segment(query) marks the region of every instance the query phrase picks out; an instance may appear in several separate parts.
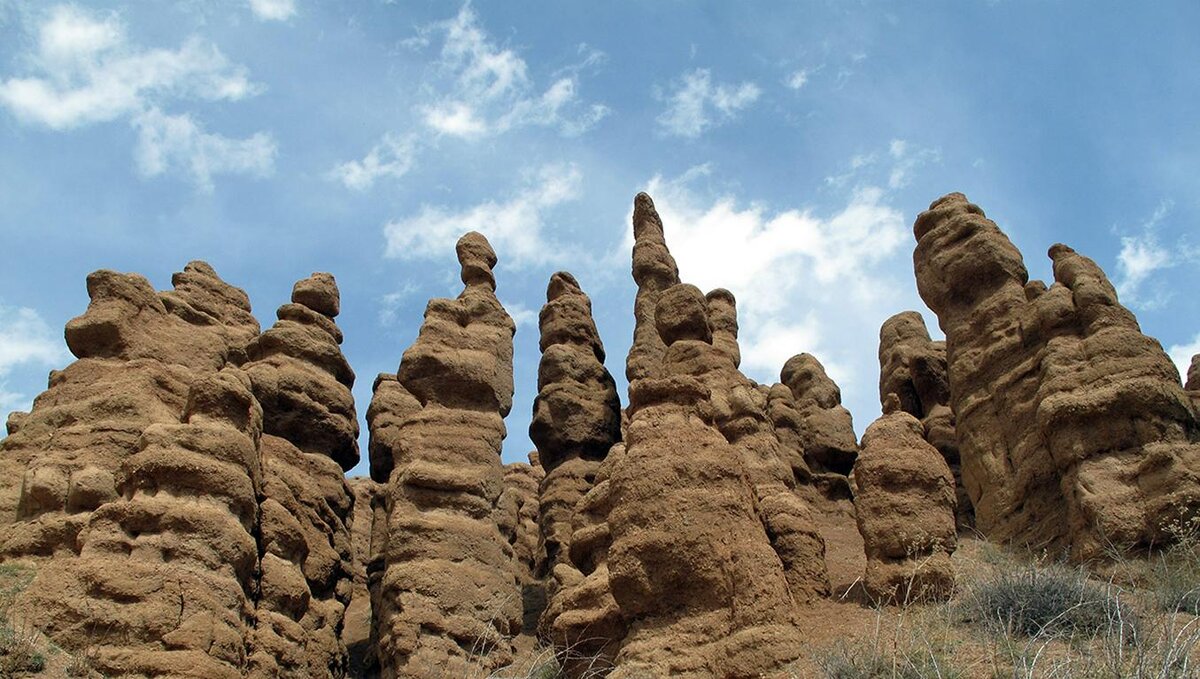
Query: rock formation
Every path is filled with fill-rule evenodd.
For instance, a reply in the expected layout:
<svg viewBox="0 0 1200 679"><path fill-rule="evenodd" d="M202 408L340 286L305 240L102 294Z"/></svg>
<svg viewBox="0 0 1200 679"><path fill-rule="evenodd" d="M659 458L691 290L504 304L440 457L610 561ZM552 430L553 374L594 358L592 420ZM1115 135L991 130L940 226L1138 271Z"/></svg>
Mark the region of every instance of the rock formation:
<svg viewBox="0 0 1200 679"><path fill-rule="evenodd" d="M245 369L264 414L261 455L264 477L260 538L262 546L260 588L263 595L256 608L257 623L251 664L255 674L263 676L341 676L346 672L347 653L340 636L345 610L351 598L353 563L350 517L355 497L342 472L358 463L357 422L351 391L354 375L340 349L342 334L332 318L339 312L339 293L332 275L319 273L295 283L290 303L277 309L278 323L248 344Z"/></svg>
<svg viewBox="0 0 1200 679"><path fill-rule="evenodd" d="M495 513L504 484L499 452L506 433L503 418L510 410L513 390L512 362L514 323L494 295L496 255L484 237L474 231L461 238L456 246L464 289L457 299L431 299L416 342L404 353L396 376L380 376L368 415L372 440L372 462L383 466L371 476L387 478L386 540L379 546L382 576L370 581L381 668L383 677L439 677L489 673L512 661L510 637L520 629L521 603L511 547L497 524Z"/></svg>
<svg viewBox="0 0 1200 679"><path fill-rule="evenodd" d="M68 322L65 341L78 360L63 370L51 373L47 390L36 399L32 413L9 416L7 437L0 444L0 553L6 557L72 555L77 552L76 535L86 524L91 511L117 497L115 476L123 461L135 452L142 432L153 423L179 423L193 378L242 359L246 342L259 333L246 293L223 282L208 264L194 261L173 276L174 290L157 294L143 276L100 270L88 276L87 287L91 301L85 314Z"/></svg>
<svg viewBox="0 0 1200 679"><path fill-rule="evenodd" d="M538 521L540 512L539 489L545 475L539 463L536 453L530 453L530 463L517 462L504 465L504 488L497 503L496 522L513 550L513 569L521 588L522 616L521 633L536 634L539 618L545 608L546 598L545 582L538 574L544 567L546 560Z"/></svg>
<svg viewBox="0 0 1200 679"><path fill-rule="evenodd" d="M1185 389L1189 391L1200 391L1200 354L1197 354L1192 357L1190 365L1186 376Z"/></svg>
<svg viewBox="0 0 1200 679"><path fill-rule="evenodd" d="M1156 341L1142 334L1133 315L1118 302L1116 292L1096 263L1061 244L1050 247L1055 283L1049 287L1029 279L1020 253L982 210L957 193L937 200L916 219L914 263L920 295L937 316L946 336L950 389L962 464L962 477L973 504L979 529L995 541L1068 551L1076 561L1099 557L1107 545L1137 551L1170 541L1166 525L1193 515L1200 503L1200 422L1178 379L1178 373Z"/></svg>
<svg viewBox="0 0 1200 679"><path fill-rule="evenodd" d="M799 653L799 635L794 625L795 604L829 592L821 540L806 504L795 492L796 477L768 414L768 392L738 372L736 304L729 291L717 290L704 297L694 286L669 284L677 278L652 201L642 193L635 201L634 277L639 286L634 343L626 370L631 377L627 443L615 445L596 472L596 483L576 505L569 564L555 565L555 580L561 584L542 621L551 621L549 634L573 675L596 665L616 667L611 676L755 676L779 667Z"/></svg>
<svg viewBox="0 0 1200 679"><path fill-rule="evenodd" d="M662 291L680 282L677 265L667 247L662 222L649 195L640 192L635 198L632 222L635 242L633 247L632 272L637 289L634 312L635 320L634 338L626 361L626 378L630 384L640 378L654 376L661 366L665 346L656 329L654 316L658 298Z"/></svg>
<svg viewBox="0 0 1200 679"><path fill-rule="evenodd" d="M247 675L253 643L258 562L257 529L262 473L258 450L262 414L243 371L229 368L194 381L181 422L151 424L143 431L135 452L123 461L117 483L119 498L94 510L79 537L78 557L54 559L41 567L22 602L37 626L68 649L90 648L94 668L107 676L196 676L237 678Z"/></svg>
<svg viewBox="0 0 1200 679"><path fill-rule="evenodd" d="M867 561L864 583L868 595L875 601L913 602L948 598L954 587L954 571L950 557L957 545L954 479L941 453L925 440L925 427L912 415L901 409L902 400L893 393L885 400L883 416L867 428L862 440L862 450L853 468L858 491L854 498L858 528L863 538Z"/></svg>
<svg viewBox="0 0 1200 679"><path fill-rule="evenodd" d="M957 522L960 529L973 527L974 523L970 500L961 479L961 468L953 413L949 406L950 395L945 343L932 341L920 313L906 310L884 321L880 331L879 359L881 372L879 390L882 406L892 393L899 398L900 409L921 421L925 439L941 453L954 475L957 498Z"/></svg>
<svg viewBox="0 0 1200 679"><path fill-rule="evenodd" d="M590 300L570 273L558 272L551 277L547 289L547 301L539 315L541 358L538 371L538 394L535 400L529 434L537 448L539 461L546 474L539 491L540 514L539 521L546 558L545 571L566 562L569 550L572 516L577 502L591 487L597 467L620 437L621 418L620 403L614 380L604 365L604 347L592 318Z"/></svg>

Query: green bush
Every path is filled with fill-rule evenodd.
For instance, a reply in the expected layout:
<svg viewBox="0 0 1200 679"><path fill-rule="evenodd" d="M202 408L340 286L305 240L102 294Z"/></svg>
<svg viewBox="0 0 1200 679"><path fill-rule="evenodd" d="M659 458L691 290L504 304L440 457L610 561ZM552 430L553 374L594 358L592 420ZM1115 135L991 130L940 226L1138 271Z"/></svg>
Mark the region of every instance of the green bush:
<svg viewBox="0 0 1200 679"><path fill-rule="evenodd" d="M912 650L894 655L884 654L876 648L860 646L853 647L839 646L837 649L818 658L817 663L826 679L958 679L962 675L950 665L948 661L932 651Z"/></svg>

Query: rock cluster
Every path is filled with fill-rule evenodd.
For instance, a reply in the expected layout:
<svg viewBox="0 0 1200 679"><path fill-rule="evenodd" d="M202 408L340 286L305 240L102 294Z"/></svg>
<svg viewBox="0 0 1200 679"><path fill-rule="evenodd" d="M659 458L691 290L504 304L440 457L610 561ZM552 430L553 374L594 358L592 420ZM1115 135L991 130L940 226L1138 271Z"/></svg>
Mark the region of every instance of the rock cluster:
<svg viewBox="0 0 1200 679"><path fill-rule="evenodd" d="M575 506L568 564L558 564L555 574L560 587L548 607L549 635L573 674L584 666L616 666L610 676L757 676L797 657L801 644L794 618L797 603L828 593L823 541L814 526L809 508L795 491L797 477L768 412L768 391L738 372L736 304L731 293L719 289L706 296L693 286L678 284L674 262L666 246L662 224L648 195L635 199L633 272L638 288L635 335L626 372L631 378L626 441L613 447L595 472L595 483Z"/></svg>
<svg viewBox="0 0 1200 679"><path fill-rule="evenodd" d="M1061 244L1049 248L1055 282L1050 286L1029 279L1020 253L994 223L959 193L936 200L915 222L916 249L914 259L918 290L946 333L949 381L964 482L976 513L978 528L993 540L1069 552L1076 561L1100 557L1107 545L1138 552L1170 541L1168 526L1200 509L1200 423L1175 369L1157 341L1142 334L1133 315L1118 302L1116 292L1096 263Z"/></svg>
<svg viewBox="0 0 1200 679"><path fill-rule="evenodd" d="M802 655L814 616L807 606L830 595L830 563L881 603L941 599L953 592L957 531L972 519L990 539L1096 559L1113 546L1140 553L1165 544L1200 510L1200 358L1194 358L1185 385L1157 342L1144 335L1096 263L1060 244L1050 248L1055 283L1030 282L1020 254L993 222L958 193L936 201L914 224L917 287L947 337L935 343L918 312L897 313L879 329L880 398L884 413L858 441L839 389L816 356L800 352L784 363L777 385L758 384L742 373L737 300L727 289L704 292L681 281L653 201L639 193L633 211L634 334L626 363L629 403L624 413L588 297L569 272L551 276L539 321L541 358L529 434L537 449L526 462L500 463L513 396L513 321L496 297L496 255L483 235L468 232L455 247L464 288L457 298L429 300L419 334L394 373L377 377L367 415L371 479L345 479L359 459L353 371L341 350L340 295L334 277L320 272L297 282L272 327L261 333L246 296L199 261L174 276L172 290L158 293L140 276L101 271L88 276L89 309L66 326L66 342L78 360L52 376L30 412L10 415L0 452L0 560L23 559L37 574L14 603L30 622L66 649L86 648L96 670L113 677L492 677L538 639L552 648L568 677L769 677Z"/></svg>
<svg viewBox="0 0 1200 679"><path fill-rule="evenodd" d="M893 393L885 402L883 416L868 427L862 438L862 451L853 468L858 490L854 498L858 528L863 538L867 561L864 583L868 595L875 601L912 602L947 598L954 589L954 572L950 557L957 545L954 479L942 455L926 439L926 428L912 415L901 409L901 400Z"/></svg>
<svg viewBox="0 0 1200 679"><path fill-rule="evenodd" d="M495 296L495 254L483 235L472 232L460 239L456 248L465 289L456 299L431 299L418 338L403 356L397 374L379 376L368 417L372 442L373 478L386 481L386 534L371 561L380 560L381 571L370 582L381 677L436 677L487 674L512 662L511 636L520 630L522 608L512 550L495 517L505 481L499 453L506 433L503 418L510 411L513 389L512 362L514 323Z"/></svg>
<svg viewBox="0 0 1200 679"><path fill-rule="evenodd" d="M881 406L894 394L898 397L900 409L920 420L925 440L940 452L954 475L957 500L957 522L960 529L969 529L975 524L969 497L961 479L961 465L956 435L954 414L949 405L950 395L945 342L931 339L923 318L917 311L905 311L890 317L881 325L879 350L880 374L879 390Z"/></svg>
<svg viewBox="0 0 1200 679"><path fill-rule="evenodd" d="M87 647L94 667L109 676L343 676L346 653L338 638L350 589L349 517L353 501L342 472L357 461L356 441L324 438L321 424L310 429L292 419L295 404L280 393L308 389L308 400L339 411L343 430L357 430L349 389L354 377L337 347L342 337L328 314L336 314L337 290L328 274L313 276L325 283L320 300L300 290L280 311L280 323L260 336L245 293L222 282L207 264L195 261L174 277L174 291L155 294L144 277L101 271L89 276L90 309L67 326L68 344L81 360L51 376L50 389L37 399L32 412L17 419L3 445L5 464L27 466L16 494L15 521L4 524L5 556L48 557L21 598L40 628L67 649Z"/></svg>

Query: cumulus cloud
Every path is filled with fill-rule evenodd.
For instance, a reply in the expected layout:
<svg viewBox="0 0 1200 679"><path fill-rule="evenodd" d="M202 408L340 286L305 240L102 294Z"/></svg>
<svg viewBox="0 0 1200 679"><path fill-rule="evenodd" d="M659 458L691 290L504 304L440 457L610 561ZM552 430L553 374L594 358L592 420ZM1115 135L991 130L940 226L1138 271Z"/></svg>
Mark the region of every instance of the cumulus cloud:
<svg viewBox="0 0 1200 679"><path fill-rule="evenodd" d="M414 216L385 224L384 231L386 243L385 256L406 259L418 257L441 256L453 251L454 244L463 233L472 230L482 232L505 259L500 264L542 263L553 260L556 251L544 236L545 216L550 210L578 196L582 182L581 172L573 165L546 165L525 178L522 186L505 201L487 201L465 209L425 206Z"/></svg>
<svg viewBox="0 0 1200 679"><path fill-rule="evenodd" d="M167 115L155 108L135 118L133 124L138 130L138 142L134 153L138 169L143 176L154 177L176 168L190 175L201 190L211 191L213 174L234 173L267 176L273 172L277 148L270 135L259 133L244 139L233 139L217 134L209 134L189 115Z"/></svg>
<svg viewBox="0 0 1200 679"><path fill-rule="evenodd" d="M842 388L849 408L859 414L859 431L866 424L861 418L878 414L877 372L864 368L874 364L879 327L886 318L906 308L922 308L912 281L910 219L894 206L896 196L890 184L891 166L862 164L833 199L814 206L777 208L724 191L707 189L715 171L711 165L701 165L676 178L653 177L646 186L663 219L668 243L684 280L707 291L720 286L732 290L738 301L744 371L763 383L776 381L784 361L800 352L815 354ZM633 237L628 230L623 248L627 252ZM891 158L890 148L879 155Z"/></svg>
<svg viewBox="0 0 1200 679"><path fill-rule="evenodd" d="M742 111L755 102L761 94L760 88L753 82L744 82L736 84L713 83L711 73L708 69L696 69L684 75L672 84L670 93L665 96L668 107L657 119L660 128L666 135L695 138L710 128L732 120Z"/></svg>
<svg viewBox="0 0 1200 679"><path fill-rule="evenodd" d="M236 101L256 94L260 88L249 80L246 68L230 63L216 46L193 37L176 49L147 49L131 44L118 14L93 12L73 5L59 5L49 9L36 29L36 49L25 58L38 74L27 77L13 77L0 82L0 104L22 122L55 130L65 130L127 118L139 130L138 165L144 176L155 176L174 164L188 169L203 189L210 189L213 172L248 172L262 175L262 159L274 159L274 142L261 133L241 141L201 132L197 123L188 115L164 116L159 108L175 100ZM197 155L183 162L167 162L187 150Z"/></svg>
<svg viewBox="0 0 1200 679"><path fill-rule="evenodd" d="M418 143L416 135L400 136L388 133L374 146L363 159L347 161L336 166L329 174L332 178L342 183L348 188L361 191L371 188L378 179L388 177L396 180L408 173L414 167Z"/></svg>
<svg viewBox="0 0 1200 679"><path fill-rule="evenodd" d="M249 4L252 11L258 20L271 21L283 21L288 19L295 15L297 10L295 0L249 0Z"/></svg>
<svg viewBox="0 0 1200 679"><path fill-rule="evenodd" d="M14 367L22 365L54 366L65 360L66 356L62 340L54 333L34 309L0 305L0 412L26 406L29 400L25 395L8 390L6 379Z"/></svg>
<svg viewBox="0 0 1200 679"><path fill-rule="evenodd" d="M603 62L603 54L584 45L579 46L585 61L576 68L563 69L544 91L534 84L526 61L512 49L495 44L480 23L477 15L469 5L464 5L455 18L424 28L417 46L429 45L435 37L442 40L437 66L442 82L435 84L436 96L421 106L422 120L431 130L443 135L466 138L475 138L499 134L518 127L533 126L552 128L567 136L582 134L608 115L609 109L603 104L583 102L579 93L581 68Z"/></svg>
<svg viewBox="0 0 1200 679"><path fill-rule="evenodd" d="M1169 248L1161 244L1158 233L1161 224L1173 208L1173 202L1163 201L1156 209L1149 219L1145 221L1135 233L1121 237L1121 247L1117 263L1118 277L1115 286L1123 303L1132 307L1146 310L1160 307L1166 303L1172 292L1160 282L1156 285L1152 277L1165 270L1200 258L1200 252L1189 245L1185 239L1180 239Z"/></svg>

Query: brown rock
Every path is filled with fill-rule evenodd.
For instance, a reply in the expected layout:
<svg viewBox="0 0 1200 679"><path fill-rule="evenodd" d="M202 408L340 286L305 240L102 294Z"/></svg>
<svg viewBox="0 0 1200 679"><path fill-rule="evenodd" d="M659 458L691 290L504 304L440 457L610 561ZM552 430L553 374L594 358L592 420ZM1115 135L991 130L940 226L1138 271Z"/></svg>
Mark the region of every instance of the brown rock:
<svg viewBox="0 0 1200 679"><path fill-rule="evenodd" d="M329 316L335 314L339 305L336 284L330 274L314 274L309 278L297 282L292 295L292 303L279 308L275 325L248 343L246 353L249 360L246 368L254 386L255 395L264 408L266 433L284 438L303 451L328 456L348 471L359 461L357 441L358 425L351 389L355 376L339 347L343 335ZM320 309L332 310L334 314L327 314ZM304 301L318 305L310 308Z"/></svg>
<svg viewBox="0 0 1200 679"><path fill-rule="evenodd" d="M590 488L597 467L614 443L620 440L621 413L615 382L603 364L604 348L592 318L590 300L569 273L559 272L551 277L547 291L547 302L539 314L541 358L538 374L538 394L535 400L529 434L538 449L538 458L546 473L541 483L539 522L546 562L538 571L543 576L556 565L567 561L571 529L571 517L576 503Z"/></svg>
<svg viewBox="0 0 1200 679"><path fill-rule="evenodd" d="M922 422L925 439L941 453L954 475L957 498L957 522L960 529L969 529L975 525L969 496L961 479L961 467L953 413L949 406L950 395L945 343L932 341L921 315L913 310L893 315L881 326L879 351L881 403L892 395L898 396L900 408Z"/></svg>
<svg viewBox="0 0 1200 679"><path fill-rule="evenodd" d="M916 418L900 409L903 400L892 394L885 401L885 414L868 428L863 437L862 450L855 464L854 475L858 489L854 499L858 526L863 538L867 561L864 583L868 595L877 601L913 602L948 598L954 589L954 572L950 557L956 547L954 479L942 455L924 439L924 428Z"/></svg>
<svg viewBox="0 0 1200 679"><path fill-rule="evenodd" d="M142 434L136 451L122 462L116 487L121 497L93 511L79 537L79 556L46 562L21 601L34 624L69 650L88 649L94 668L107 676L181 676L242 677L248 670L247 651L253 632L258 549L255 538L262 473L257 452L262 418L245 373L231 368L197 380L190 389L182 423L152 423Z"/></svg>
<svg viewBox="0 0 1200 679"><path fill-rule="evenodd" d="M797 432L806 463L813 473L830 472L845 476L850 472L857 454L858 447L850 413L842 406L840 389L827 375L823 366L814 356L805 353L794 356L787 361L781 371L780 380L791 392L794 403L793 408L799 416L800 426Z"/></svg>
<svg viewBox="0 0 1200 679"><path fill-rule="evenodd" d="M655 327L655 313L658 297L663 290L679 283L678 268L666 245L662 222L655 209L652 199L646 193L639 193L634 200L633 225L634 239L632 273L638 289L635 301L635 325L633 341L626 363L626 377L630 383L643 377L653 376L661 364L665 346Z"/></svg>
<svg viewBox="0 0 1200 679"><path fill-rule="evenodd" d="M386 532L386 487L366 477L351 477L347 481L354 495L354 505L351 525L352 568L351 599L345 613L341 637L348 654L348 677L374 676L378 674L378 661L376 657L376 643L372 636L372 612L368 581L370 574L377 573L379 569L372 562L372 542L384 539L380 532Z"/></svg>
<svg viewBox="0 0 1200 679"><path fill-rule="evenodd" d="M373 464L379 459L384 469L371 475L387 481L386 538L371 546L383 569L379 577L369 577L382 677L424 677L465 676L472 672L490 673L513 659L510 637L520 629L521 604L512 548L496 522L496 508L503 489L503 473L499 455L505 432L503 418L512 406L512 339L516 326L494 295L494 253L482 236L473 232L460 239L457 250L466 287L457 299L431 299L417 340L404 354L395 380L380 377L369 414Z"/></svg>
<svg viewBox="0 0 1200 679"><path fill-rule="evenodd" d="M1059 244L1050 249L1055 281L1049 288L1030 282L1020 254L994 223L960 194L951 194L933 203L916 221L914 261L920 295L937 315L947 338L948 372L964 482L973 504L979 529L996 541L1065 550L1077 561L1101 556L1107 544L1137 551L1170 541L1164 528L1200 506L1200 453L1196 415L1172 364L1157 342L1141 333L1133 314L1119 304L1115 291L1096 263Z"/></svg>
<svg viewBox="0 0 1200 679"><path fill-rule="evenodd" d="M67 344L79 360L61 371L51 372L47 390L35 400L33 412L8 419L9 437L0 442L0 536L0 554L10 557L72 555L80 549L75 539L94 509L115 498L116 475L123 461L134 453L143 430L153 423L178 423L194 376L212 372L243 355L242 346L259 331L244 292L223 282L205 262L193 262L173 277L174 290L156 294L144 277L99 270L87 277L91 302L85 314L67 323Z"/></svg>

